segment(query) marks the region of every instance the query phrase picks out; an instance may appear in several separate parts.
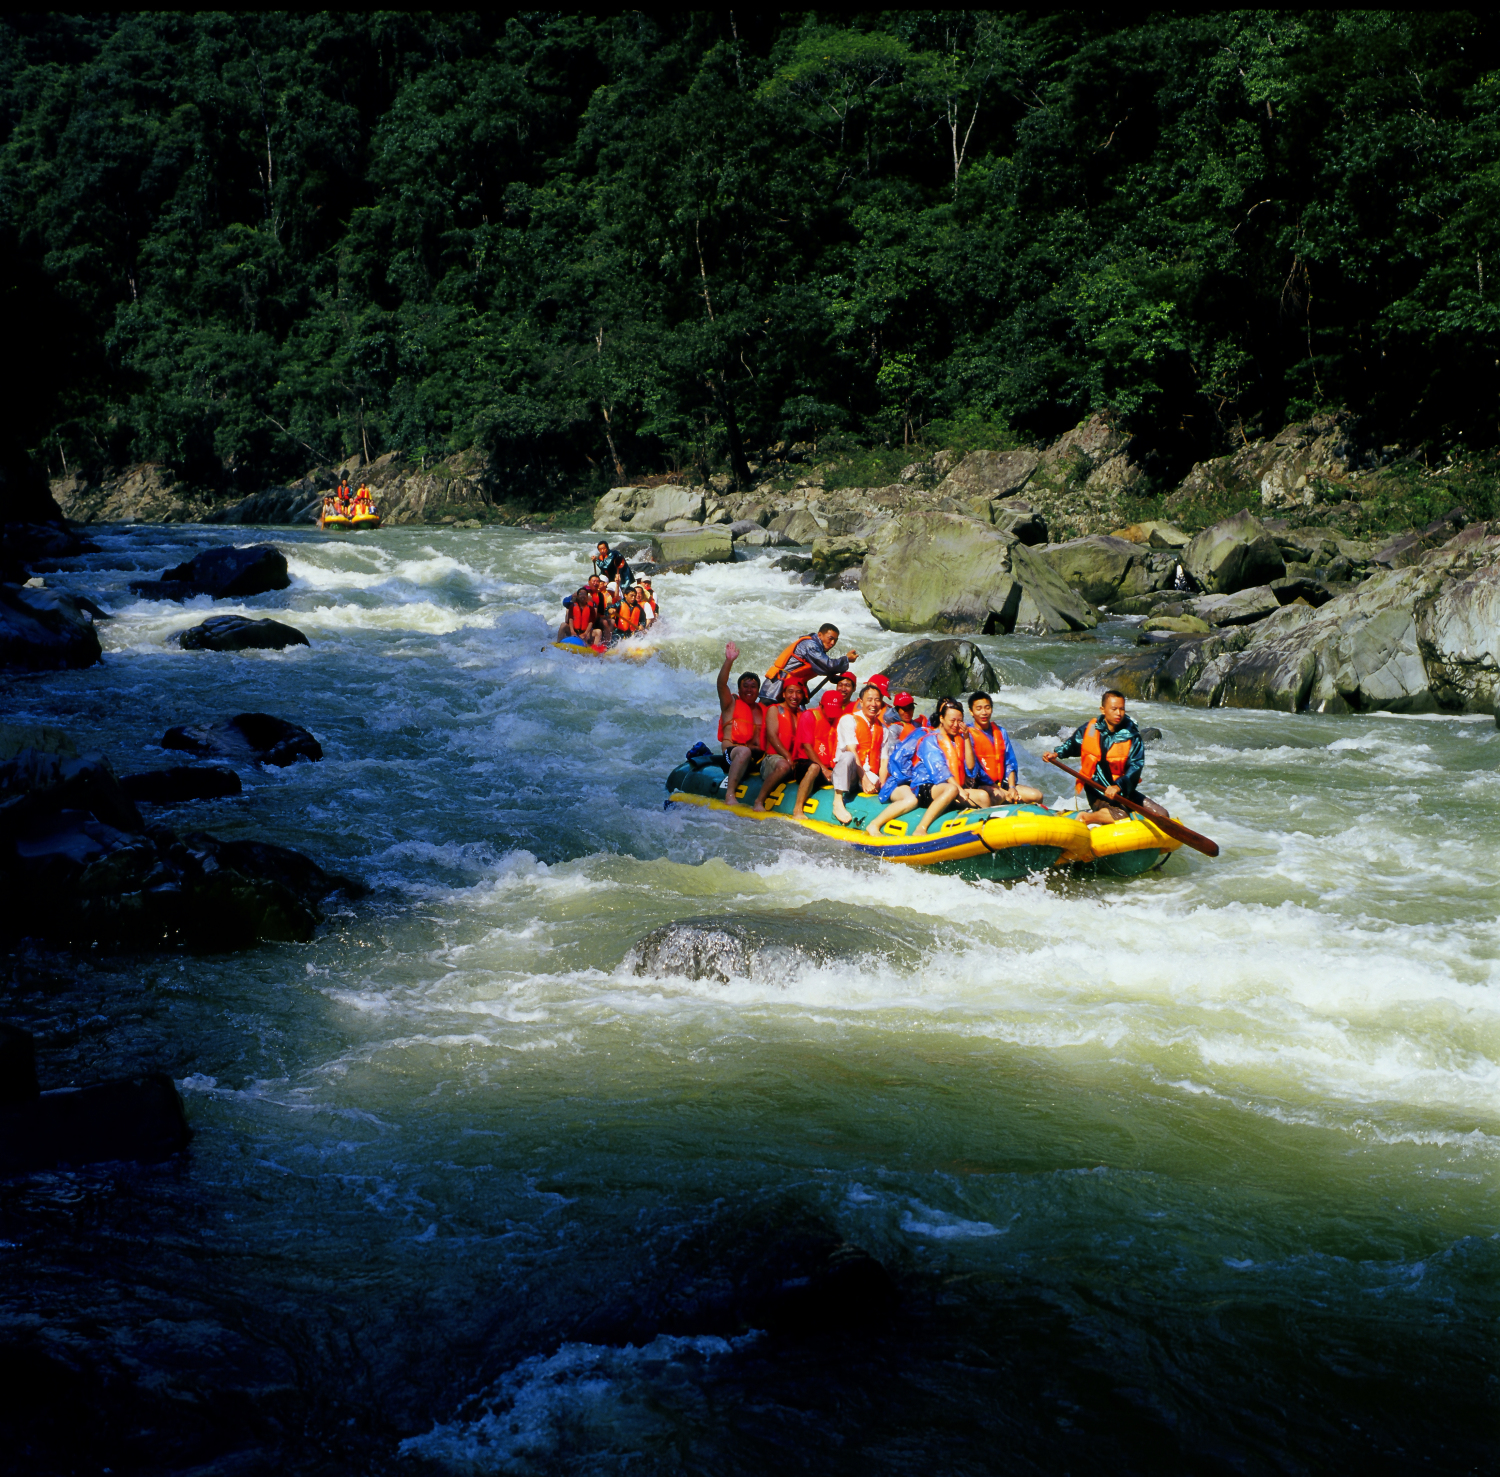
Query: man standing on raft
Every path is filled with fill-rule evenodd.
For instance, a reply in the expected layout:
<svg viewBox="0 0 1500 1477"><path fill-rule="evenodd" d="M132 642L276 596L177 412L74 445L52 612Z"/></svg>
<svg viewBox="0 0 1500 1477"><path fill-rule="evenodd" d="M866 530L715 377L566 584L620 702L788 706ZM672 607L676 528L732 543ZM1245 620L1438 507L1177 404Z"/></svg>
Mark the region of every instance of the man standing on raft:
<svg viewBox="0 0 1500 1477"><path fill-rule="evenodd" d="M1126 698L1114 689L1102 694L1100 715L1079 727L1061 747L1044 755L1045 761L1081 755L1080 772L1105 786L1103 798L1080 782L1075 785L1080 798L1092 808L1080 811L1077 818L1090 827L1128 819L1130 812L1108 803L1122 795L1138 804L1153 818L1169 818L1169 811L1138 792L1145 761L1145 744L1134 721L1126 715Z"/></svg>

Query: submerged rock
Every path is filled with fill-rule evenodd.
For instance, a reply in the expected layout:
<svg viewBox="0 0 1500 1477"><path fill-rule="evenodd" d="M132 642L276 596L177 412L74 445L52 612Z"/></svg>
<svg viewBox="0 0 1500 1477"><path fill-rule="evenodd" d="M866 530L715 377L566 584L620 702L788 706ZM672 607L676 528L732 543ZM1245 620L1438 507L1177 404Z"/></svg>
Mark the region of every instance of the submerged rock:
<svg viewBox="0 0 1500 1477"><path fill-rule="evenodd" d="M873 614L884 628L899 631L937 630L959 634L1028 631L1041 633L1089 629L1098 624L1095 613L1038 554L1013 537L973 518L949 513L914 513L895 516L872 537L862 573L861 590Z"/></svg>
<svg viewBox="0 0 1500 1477"><path fill-rule="evenodd" d="M250 649L280 650L292 645L310 646L307 636L297 629L272 619L256 619L235 615L211 617L200 625L181 631L176 640L183 649L228 652Z"/></svg>
<svg viewBox="0 0 1500 1477"><path fill-rule="evenodd" d="M243 793L239 776L231 770L217 767L200 767L180 766L121 777L120 786L124 794L135 803L171 804L193 800L219 798Z"/></svg>
<svg viewBox="0 0 1500 1477"><path fill-rule="evenodd" d="M930 698L957 697L976 691L997 692L1002 683L981 650L973 642L950 638L918 641L901 648L882 670L889 679L892 693L906 691L917 697Z"/></svg>
<svg viewBox="0 0 1500 1477"><path fill-rule="evenodd" d="M801 912L766 912L740 917L703 917L682 919L649 932L628 952L623 965L637 976L664 975L726 983L732 977L782 980L799 968L867 954L873 942L869 930L832 922Z"/></svg>
<svg viewBox="0 0 1500 1477"><path fill-rule="evenodd" d="M21 671L43 671L85 667L101 660L101 646L86 604L61 591L0 584L0 670Z"/></svg>
<svg viewBox="0 0 1500 1477"><path fill-rule="evenodd" d="M185 751L201 757L214 757L286 767L303 758L315 763L323 757L321 745L309 731L280 718L260 713L246 713L204 725L175 727L168 730L160 742L163 748Z"/></svg>
<svg viewBox="0 0 1500 1477"><path fill-rule="evenodd" d="M244 598L289 587L290 581L285 557L274 545L254 545L243 548L221 547L204 550L184 564L165 570L160 580L131 582L131 590L142 598L181 601L206 593L215 599Z"/></svg>

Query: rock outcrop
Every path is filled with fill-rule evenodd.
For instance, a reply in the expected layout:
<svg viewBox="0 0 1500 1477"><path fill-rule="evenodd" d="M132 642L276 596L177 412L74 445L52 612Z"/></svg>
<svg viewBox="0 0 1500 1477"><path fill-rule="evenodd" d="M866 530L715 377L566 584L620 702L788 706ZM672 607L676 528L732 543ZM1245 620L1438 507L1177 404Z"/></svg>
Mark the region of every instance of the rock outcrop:
<svg viewBox="0 0 1500 1477"><path fill-rule="evenodd" d="M101 660L101 647L88 604L62 591L0 584L0 671L43 671L85 667Z"/></svg>
<svg viewBox="0 0 1500 1477"><path fill-rule="evenodd" d="M254 619L233 614L210 618L198 626L181 631L176 638L182 649L230 652L251 649L281 650L291 645L310 646L307 636L294 627L269 619Z"/></svg>
<svg viewBox="0 0 1500 1477"><path fill-rule="evenodd" d="M179 483L170 469L160 464L141 463L95 480L79 473L51 480L51 491L63 515L74 523L175 523L207 521L215 511L212 498Z"/></svg>
<svg viewBox="0 0 1500 1477"><path fill-rule="evenodd" d="M669 565L708 562L729 562L733 560L734 540L727 525L707 525L698 527L665 532L655 535L652 540L655 562L659 565Z"/></svg>
<svg viewBox="0 0 1500 1477"><path fill-rule="evenodd" d="M1361 461L1345 424L1339 417L1322 415L1288 425L1276 436L1246 444L1232 454L1195 465L1178 489L1167 498L1167 508L1187 510L1200 505L1257 499L1267 514L1294 509L1305 510L1321 503L1338 503L1348 498L1358 483Z"/></svg>
<svg viewBox="0 0 1500 1477"><path fill-rule="evenodd" d="M922 698L958 697L977 691L997 692L1002 683L980 649L973 642L949 638L914 642L900 649L881 669L889 680L891 695L903 690Z"/></svg>
<svg viewBox="0 0 1500 1477"><path fill-rule="evenodd" d="M979 520L952 513L910 513L891 519L873 536L862 570L860 588L872 613L885 629L911 632L933 630L962 634L1022 631L1043 633L1090 629L1098 623L1095 613L1038 554L1015 538Z"/></svg>
<svg viewBox="0 0 1500 1477"><path fill-rule="evenodd" d="M309 731L280 718L260 713L245 713L199 726L179 726L169 729L160 741L163 748L187 752L199 757L268 764L274 767L286 767L304 758L314 763L324 757L321 745Z"/></svg>
<svg viewBox="0 0 1500 1477"><path fill-rule="evenodd" d="M1135 697L1207 706L1259 707L1291 711L1493 712L1500 689L1500 524L1471 526L1414 565L1376 573L1357 588L1318 606L1288 603L1252 625L1205 637L1170 638L1104 664L1090 676Z"/></svg>

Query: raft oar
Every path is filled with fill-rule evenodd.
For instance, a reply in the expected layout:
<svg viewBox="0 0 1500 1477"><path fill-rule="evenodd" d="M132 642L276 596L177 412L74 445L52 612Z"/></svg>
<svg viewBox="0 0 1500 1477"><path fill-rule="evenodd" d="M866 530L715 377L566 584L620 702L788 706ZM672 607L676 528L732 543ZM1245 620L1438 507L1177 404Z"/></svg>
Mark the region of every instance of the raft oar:
<svg viewBox="0 0 1500 1477"><path fill-rule="evenodd" d="M1217 857L1221 852L1216 842L1168 818L1153 816L1140 805L1130 800L1122 794L1113 798L1106 796L1104 787L1056 758L1052 758L1047 761L1099 793L1111 805L1117 805L1140 815L1156 828L1209 857Z"/></svg>

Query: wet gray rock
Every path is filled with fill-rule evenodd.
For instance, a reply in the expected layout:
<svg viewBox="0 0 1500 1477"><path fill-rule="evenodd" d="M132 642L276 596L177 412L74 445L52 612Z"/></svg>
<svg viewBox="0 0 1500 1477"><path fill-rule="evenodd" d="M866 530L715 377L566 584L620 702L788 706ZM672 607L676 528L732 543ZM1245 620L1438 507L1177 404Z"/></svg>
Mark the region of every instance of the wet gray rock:
<svg viewBox="0 0 1500 1477"><path fill-rule="evenodd" d="M733 977L782 980L801 967L827 963L838 958L857 958L872 948L870 931L797 912L767 912L754 915L686 918L657 928L638 941L627 954L623 966L636 976L672 976L725 983Z"/></svg>
<svg viewBox="0 0 1500 1477"><path fill-rule="evenodd" d="M1278 611L1284 603L1270 586L1261 586L1237 591L1233 594L1208 594L1184 602L1185 613L1196 617L1212 626L1228 626L1252 624Z"/></svg>
<svg viewBox="0 0 1500 1477"><path fill-rule="evenodd" d="M86 667L101 659L101 647L87 603L60 591L7 584L0 586L0 671L43 671Z"/></svg>
<svg viewBox="0 0 1500 1477"><path fill-rule="evenodd" d="M798 555L786 555L775 560L771 566L774 570L798 574L810 571L812 567L812 561L808 556Z"/></svg>
<svg viewBox="0 0 1500 1477"><path fill-rule="evenodd" d="M980 450L968 453L937 488L937 495L970 502L976 499L1001 500L1011 497L1023 488L1041 461L1041 455L1033 449L1009 451Z"/></svg>
<svg viewBox="0 0 1500 1477"><path fill-rule="evenodd" d="M1285 562L1275 538L1255 516L1245 510L1199 533L1183 550L1183 561L1188 572L1206 593L1227 594L1264 584L1285 575Z"/></svg>
<svg viewBox="0 0 1500 1477"><path fill-rule="evenodd" d="M26 832L37 820L63 811L84 812L117 831L136 832L143 829L143 821L134 803L119 782L107 758L98 752L77 756L23 749L12 759L0 765L0 845Z"/></svg>
<svg viewBox="0 0 1500 1477"><path fill-rule="evenodd" d="M160 741L161 747L190 753L198 757L227 759L286 767L303 758L315 763L323 757L321 745L309 731L280 718L260 713L243 713L231 718L196 726L180 726L169 729Z"/></svg>
<svg viewBox="0 0 1500 1477"><path fill-rule="evenodd" d="M183 564L165 570L160 580L131 582L131 591L144 599L182 601L205 593L216 599L245 598L290 587L286 558L274 545L254 545L243 548L221 547L205 550Z"/></svg>
<svg viewBox="0 0 1500 1477"><path fill-rule="evenodd" d="M789 546L797 542L782 531L763 527L757 524L753 524L742 533L735 534L734 540L736 545L750 548L761 547L778 547Z"/></svg>
<svg viewBox="0 0 1500 1477"><path fill-rule="evenodd" d="M202 767L180 766L121 777L120 787L125 796L135 803L172 804L195 800L221 798L242 793L242 784L238 775L231 770L209 766Z"/></svg>
<svg viewBox="0 0 1500 1477"><path fill-rule="evenodd" d="M957 634L1027 631L1039 633L1089 629L1098 624L1094 610L1033 550L988 524L959 514L933 512L901 514L891 519L872 536L862 572L861 589L874 617L888 630L909 631L935 630Z"/></svg>
<svg viewBox="0 0 1500 1477"><path fill-rule="evenodd" d="M235 615L210 617L203 624L181 631L176 640L183 649L229 652L251 649L280 650L292 645L310 646L307 636L297 629L272 619L256 619Z"/></svg>
<svg viewBox="0 0 1500 1477"><path fill-rule="evenodd" d="M1391 568L1403 568L1419 563L1427 552L1439 547L1465 528L1470 521L1465 510L1455 506L1438 519L1423 528L1398 535L1371 552L1369 562Z"/></svg>
<svg viewBox="0 0 1500 1477"><path fill-rule="evenodd" d="M815 538L811 546L811 567L825 577L839 574L846 570L861 565L868 550L868 545L865 540L852 537Z"/></svg>
<svg viewBox="0 0 1500 1477"><path fill-rule="evenodd" d="M799 508L777 515L768 523L768 531L782 533L791 544L808 545L830 532L829 520L825 517L820 518L807 509Z"/></svg>
<svg viewBox="0 0 1500 1477"><path fill-rule="evenodd" d="M890 682L892 693L905 690L914 696L927 698L958 697L976 691L997 692L1002 683L979 648L973 642L950 638L914 642L900 649L883 669Z"/></svg>
<svg viewBox="0 0 1500 1477"><path fill-rule="evenodd" d="M659 533L653 539L655 560L661 567L676 564L711 562L731 562L733 558L733 538L728 527L724 525L712 525L706 527L677 530Z"/></svg>

